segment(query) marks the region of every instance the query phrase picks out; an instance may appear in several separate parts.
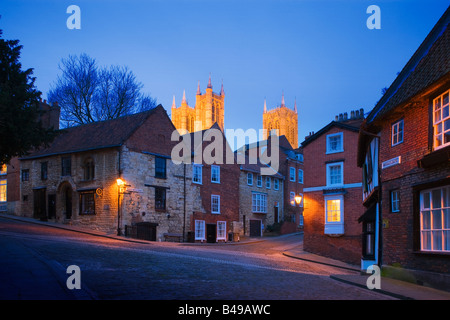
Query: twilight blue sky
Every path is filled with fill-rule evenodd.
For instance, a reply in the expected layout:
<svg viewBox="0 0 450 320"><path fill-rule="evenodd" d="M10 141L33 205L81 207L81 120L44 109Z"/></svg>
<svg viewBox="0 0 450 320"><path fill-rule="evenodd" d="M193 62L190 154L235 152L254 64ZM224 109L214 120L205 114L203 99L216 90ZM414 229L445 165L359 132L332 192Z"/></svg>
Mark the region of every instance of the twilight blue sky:
<svg viewBox="0 0 450 320"><path fill-rule="evenodd" d="M144 91L150 94L170 112L173 94L179 106L184 88L189 104L194 106L198 80L204 93L211 72L213 91L219 92L222 79L225 91L225 128L262 129L262 112L265 97L268 110L280 104L283 91L287 107L293 107L296 98L299 115L299 143L311 131L317 131L334 119L337 114L361 108L368 112L381 97L381 88L389 86L447 8L449 4L448 0L404 0L400 1L366 0L152 0L105 1L95 0L45 0L40 1L2 0L0 4L0 28L5 39L19 39L23 47L21 61L24 68L33 68L37 86L45 99L52 83L59 73L58 62L71 54L87 53L101 65L126 65L134 72L138 80L144 84ZM70 30L66 27L67 7L73 3L81 8L81 30ZM373 4L381 8L381 30L370 30L366 27L367 7Z"/></svg>

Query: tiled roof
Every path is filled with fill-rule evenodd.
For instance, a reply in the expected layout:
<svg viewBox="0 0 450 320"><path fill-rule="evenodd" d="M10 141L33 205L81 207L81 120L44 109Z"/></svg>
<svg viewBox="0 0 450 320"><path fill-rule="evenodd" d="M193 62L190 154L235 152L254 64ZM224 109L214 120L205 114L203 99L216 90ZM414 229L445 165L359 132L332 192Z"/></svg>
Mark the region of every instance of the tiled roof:
<svg viewBox="0 0 450 320"><path fill-rule="evenodd" d="M449 57L450 51L450 28L448 27L450 22L450 7L449 7L408 62L381 99L367 117L367 121L369 124L393 108L406 102L411 98L418 94L449 73L450 69L450 61Z"/></svg>
<svg viewBox="0 0 450 320"><path fill-rule="evenodd" d="M43 157L51 155L65 154L69 153L121 146L131 135L136 129L140 127L149 116L158 108L163 108L159 106L151 110L110 120L95 122L65 129L61 130L61 133L54 140L49 147L37 150L21 158L23 160Z"/></svg>

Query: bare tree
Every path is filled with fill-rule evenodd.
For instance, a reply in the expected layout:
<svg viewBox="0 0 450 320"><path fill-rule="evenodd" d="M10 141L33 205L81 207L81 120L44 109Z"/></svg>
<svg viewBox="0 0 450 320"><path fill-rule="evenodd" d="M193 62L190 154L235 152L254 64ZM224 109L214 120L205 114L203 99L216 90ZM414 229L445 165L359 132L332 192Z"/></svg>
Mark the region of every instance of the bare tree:
<svg viewBox="0 0 450 320"><path fill-rule="evenodd" d="M61 119L63 127L110 119L150 109L156 107L156 100L141 92L143 85L137 81L133 72L126 67L114 66L99 68L94 59L85 54L78 56L71 56L67 59L63 59L60 65L61 74L55 82L48 95L48 101L57 102L61 107Z"/></svg>

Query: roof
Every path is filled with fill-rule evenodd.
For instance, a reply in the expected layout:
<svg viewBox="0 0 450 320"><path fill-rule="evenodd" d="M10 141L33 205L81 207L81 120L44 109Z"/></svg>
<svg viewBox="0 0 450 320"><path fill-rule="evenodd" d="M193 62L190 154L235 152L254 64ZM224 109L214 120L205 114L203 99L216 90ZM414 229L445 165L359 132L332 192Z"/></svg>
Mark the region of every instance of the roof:
<svg viewBox="0 0 450 320"><path fill-rule="evenodd" d="M301 144L303 148L307 145L309 144L334 127L338 127L347 130L355 132L359 132L359 128L363 122L362 118L357 121L353 119L347 123L346 122L334 121L331 122L317 132L310 136L305 139Z"/></svg>
<svg viewBox="0 0 450 320"><path fill-rule="evenodd" d="M246 155L245 158L245 162L244 164L240 164L240 170L242 171L251 172L259 174L261 172L261 168L272 168L269 165L261 163L261 162L259 158L260 157L256 158L256 164L251 162L255 162L254 160L252 161L250 157ZM274 173L273 175L270 175L275 178L284 179L284 176L282 175L278 172L274 170L273 169Z"/></svg>
<svg viewBox="0 0 450 320"><path fill-rule="evenodd" d="M390 110L406 102L411 98L417 95L449 73L450 69L450 61L449 57L450 47L450 28L448 28L450 21L450 7L449 7L430 32L391 85L386 92L367 117L367 123L369 124L386 113Z"/></svg>
<svg viewBox="0 0 450 320"><path fill-rule="evenodd" d="M60 130L60 134L56 137L49 147L37 150L21 158L23 160L39 158L52 155L56 155L72 153L120 146L134 133L136 129L140 127L148 117L154 113L157 108L164 108L161 105L148 111L121 117L115 119L96 122L91 123Z"/></svg>

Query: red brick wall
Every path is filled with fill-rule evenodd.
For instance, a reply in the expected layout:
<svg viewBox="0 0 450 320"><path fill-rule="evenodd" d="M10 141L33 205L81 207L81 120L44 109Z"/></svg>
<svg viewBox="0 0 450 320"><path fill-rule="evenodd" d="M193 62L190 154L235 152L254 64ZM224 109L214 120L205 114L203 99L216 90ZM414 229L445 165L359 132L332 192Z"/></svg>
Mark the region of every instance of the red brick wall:
<svg viewBox="0 0 450 320"><path fill-rule="evenodd" d="M344 234L340 236L332 236L324 234L325 222L324 191L304 192L304 250L359 265L361 259L362 225L357 220L365 211L362 201L362 191L360 187L354 188L345 188L344 201ZM338 127L332 127L304 147L304 188L319 187L326 186L326 164L330 161L344 161L344 184L361 183L362 179L361 169L356 166L356 159L358 132L348 130ZM344 152L330 154L326 154L326 135L343 132Z"/></svg>

